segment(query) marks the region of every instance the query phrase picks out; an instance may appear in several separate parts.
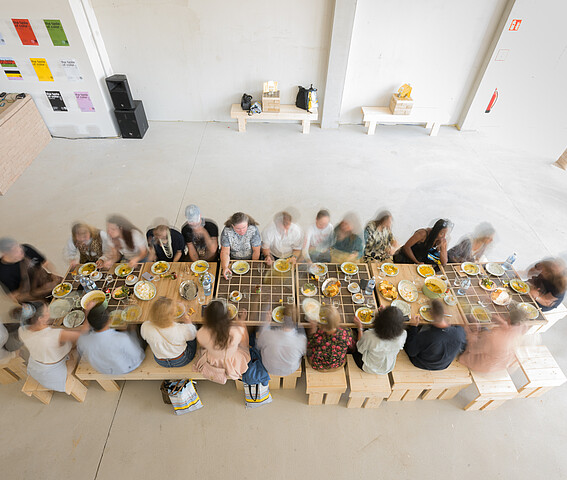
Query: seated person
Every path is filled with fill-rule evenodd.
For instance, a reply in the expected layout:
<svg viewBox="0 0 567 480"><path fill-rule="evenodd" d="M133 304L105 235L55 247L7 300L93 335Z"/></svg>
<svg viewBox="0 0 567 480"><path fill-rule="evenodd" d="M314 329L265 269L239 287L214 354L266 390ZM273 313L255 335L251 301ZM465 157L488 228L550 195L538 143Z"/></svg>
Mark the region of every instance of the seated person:
<svg viewBox="0 0 567 480"><path fill-rule="evenodd" d="M68 241L64 251L64 257L68 262L71 269L80 264L92 262L97 262L102 255L109 250L109 246L108 237L105 231L103 231L84 223L75 223L72 227L72 236Z"/></svg>
<svg viewBox="0 0 567 480"><path fill-rule="evenodd" d="M449 263L478 262L482 261L482 259L487 249L494 239L495 231L493 227L488 223L482 223L476 228L474 233L465 237L456 245L447 252Z"/></svg>
<svg viewBox="0 0 567 480"><path fill-rule="evenodd" d="M138 263L147 261L148 253L148 247L146 239L141 231L125 218L119 215L112 215L107 218L107 232L111 249L110 253L105 253L99 260L96 265L108 268L114 263L121 261L127 262L132 268Z"/></svg>
<svg viewBox="0 0 567 480"><path fill-rule="evenodd" d="M262 252L266 262L269 266L276 260L280 258L290 258L290 263L295 263L301 252L303 237L301 229L297 224L292 223L292 218L290 214L286 212L281 212L276 214L272 223L263 230L262 235Z"/></svg>
<svg viewBox="0 0 567 480"><path fill-rule="evenodd" d="M328 263L331 261L330 250L333 239L333 226L330 222L330 215L328 211L323 209L317 213L315 224L312 225L306 230L303 247L303 257L307 262L324 263Z"/></svg>
<svg viewBox="0 0 567 480"><path fill-rule="evenodd" d="M408 328L405 350L411 362L417 367L426 370L445 370L456 357L465 349L466 343L465 330L460 326L451 326L444 315L444 308L440 300L432 300L431 305L433 324L417 327L420 318L417 314Z"/></svg>
<svg viewBox="0 0 567 480"><path fill-rule="evenodd" d="M0 287L15 301L19 303L28 301L43 300L49 295L54 287L62 281L62 277L50 272L54 271L52 264L40 253L33 247L29 245L20 245L12 238L0 238Z"/></svg>
<svg viewBox="0 0 567 480"><path fill-rule="evenodd" d="M528 271L529 280L528 281L532 287L531 294L538 304L544 313L558 307L563 302L567 288L567 272L565 264L561 259L548 258L537 263Z"/></svg>
<svg viewBox="0 0 567 480"><path fill-rule="evenodd" d="M226 222L221 234L220 245L221 243L221 272L226 277L229 270L229 264L231 259L236 260L257 260L260 258L261 240L257 222L249 216L241 212L237 212L230 217Z"/></svg>
<svg viewBox="0 0 567 480"><path fill-rule="evenodd" d="M320 318L327 323L319 323L315 320L310 320L310 325L307 337L308 339L306 358L313 369L320 371L333 371L342 368L346 361L347 352L354 349L355 343L351 330L339 327L340 319L340 315L336 307L324 306L321 309Z"/></svg>
<svg viewBox="0 0 567 480"><path fill-rule="evenodd" d="M175 262L179 261L186 247L182 234L175 229L171 228L164 224L161 224L149 230L146 235L149 248L149 252L148 261L153 262L158 261Z"/></svg>
<svg viewBox="0 0 567 480"><path fill-rule="evenodd" d="M292 374L300 367L302 358L306 352L306 345L307 341L304 331L299 332L296 327L297 323L294 318L295 314L295 309L290 305L286 304L284 308L284 318L282 327L270 327L271 314L267 313L265 317L265 321L256 340L256 346L261 354L262 363L270 375L285 376Z"/></svg>
<svg viewBox="0 0 567 480"><path fill-rule="evenodd" d="M418 229L398 251L394 255L393 259L395 263L410 264L412 263L419 264L425 263L435 265L437 264L446 265L448 260L447 253L447 243L446 236L452 226L449 220L440 219L436 221L432 228L428 228Z"/></svg>
<svg viewBox="0 0 567 480"><path fill-rule="evenodd" d="M216 223L209 219L203 218L199 208L195 205L191 205L186 206L185 214L187 221L182 228L182 233L188 250L188 254L191 261L204 260L214 262L218 260L219 253L218 234L218 227Z"/></svg>
<svg viewBox="0 0 567 480"><path fill-rule="evenodd" d="M18 332L21 340L29 352L27 373L45 388L60 392L65 392L67 373L67 361L69 353L82 333L86 332L87 325L76 330L70 330L51 327L49 308L44 301L24 304L13 311L13 318L19 320L21 324Z"/></svg>
<svg viewBox="0 0 567 480"><path fill-rule="evenodd" d="M191 322L190 316L186 313L182 319L182 323L178 323L175 318L176 305L171 299L164 297L159 297L152 303L149 320L144 322L141 327L141 335L150 347L158 364L164 367L181 367L191 362L196 352L196 339L197 330Z"/></svg>
<svg viewBox="0 0 567 480"><path fill-rule="evenodd" d="M355 315L354 320L357 325L358 331L358 337L357 348L353 353L353 357L358 367L368 373L375 374L386 374L392 371L395 365L398 352L403 349L407 335L404 326L404 317L400 309L391 306L380 310L375 315L372 329L367 329L363 334L362 324L359 318Z"/></svg>
<svg viewBox="0 0 567 480"><path fill-rule="evenodd" d="M238 315L238 321L234 322L229 318L229 312L225 302L217 299L212 301L205 310L204 317L204 325L197 331L197 340L202 348L201 355L197 363L197 368L201 368L207 361L211 366L224 369L228 379L236 380L241 378L242 374L247 370L250 359L249 344L249 338L244 322L247 312L242 309Z"/></svg>
<svg viewBox="0 0 567 480"><path fill-rule="evenodd" d="M362 258L364 251L364 244L360 234L360 222L355 214L349 212L334 230L331 252L331 261L334 263L353 262L357 262Z"/></svg>
<svg viewBox="0 0 567 480"><path fill-rule="evenodd" d="M379 214L376 219L368 223L364 231L364 243L365 241L364 258L365 261L378 261L382 262L390 259L398 247L398 243L395 239L391 230L392 226L392 216L390 212L384 211Z"/></svg>
<svg viewBox="0 0 567 480"><path fill-rule="evenodd" d="M93 308L88 307L87 319L92 331L78 339L77 347L79 352L98 372L109 375L126 374L139 367L146 356L134 331L122 332L110 328L110 317L105 309L100 305Z"/></svg>

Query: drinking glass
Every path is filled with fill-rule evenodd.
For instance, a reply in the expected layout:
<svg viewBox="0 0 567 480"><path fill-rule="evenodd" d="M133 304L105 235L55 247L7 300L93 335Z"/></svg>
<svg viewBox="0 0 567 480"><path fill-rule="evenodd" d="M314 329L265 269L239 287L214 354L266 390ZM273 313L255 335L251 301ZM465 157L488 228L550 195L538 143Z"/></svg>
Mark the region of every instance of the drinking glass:
<svg viewBox="0 0 567 480"><path fill-rule="evenodd" d="M471 283L470 279L467 277L468 278L463 278L460 283L460 287L457 292L458 294L462 296L466 294L466 290L470 287Z"/></svg>
<svg viewBox="0 0 567 480"><path fill-rule="evenodd" d="M287 299L287 304L292 305L294 304L294 298L292 296L288 296Z"/></svg>
<svg viewBox="0 0 567 480"><path fill-rule="evenodd" d="M203 290L199 290L197 297L198 302L200 305L204 305L206 302L206 298L205 294Z"/></svg>
<svg viewBox="0 0 567 480"><path fill-rule="evenodd" d="M459 277L455 277L454 282L453 280L453 285L456 287L460 287L461 285L461 279Z"/></svg>
<svg viewBox="0 0 567 480"><path fill-rule="evenodd" d="M231 270L228 270L227 274L226 272L226 278L229 282L230 281L233 275L232 271Z"/></svg>

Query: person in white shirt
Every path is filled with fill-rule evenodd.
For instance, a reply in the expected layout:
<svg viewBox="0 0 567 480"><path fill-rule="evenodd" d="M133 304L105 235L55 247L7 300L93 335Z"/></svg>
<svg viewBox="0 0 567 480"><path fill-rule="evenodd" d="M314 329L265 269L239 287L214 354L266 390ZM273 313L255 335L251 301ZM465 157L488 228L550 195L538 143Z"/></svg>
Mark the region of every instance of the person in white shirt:
<svg viewBox="0 0 567 480"><path fill-rule="evenodd" d="M104 253L108 253L111 249L107 233L89 225L84 223L79 222L72 225L72 234L67 243L64 250L64 256L71 269L78 265L90 262L97 262L102 257ZM98 262L102 265L102 261Z"/></svg>
<svg viewBox="0 0 567 480"><path fill-rule="evenodd" d="M281 376L286 376L292 374L300 367L302 357L306 354L307 339L304 331L298 331L294 319L294 312L291 306L286 305L284 313L283 327L279 327L271 328L270 323L271 316L269 313L265 315L265 322L263 325L256 341L256 346L261 354L262 362L269 374Z"/></svg>
<svg viewBox="0 0 567 480"><path fill-rule="evenodd" d="M315 224L311 225L306 231L303 249L303 257L308 262L316 262L328 263L331 261L330 250L333 240L333 226L330 222L330 215L327 210L323 209L317 213Z"/></svg>
<svg viewBox="0 0 567 480"><path fill-rule="evenodd" d="M108 268L114 263L123 260L133 267L137 263L146 261L149 253L146 238L140 230L124 217L117 215L112 215L107 218L107 233L109 238L109 242L113 248L112 252L104 255L102 258L104 267Z"/></svg>
<svg viewBox="0 0 567 480"><path fill-rule="evenodd" d="M300 227L296 224L292 223L292 216L287 212L280 212L275 215L273 222L262 231L262 250L265 260L268 265L272 264L274 260L281 258L290 258L291 263L295 263L301 254L303 235Z"/></svg>
<svg viewBox="0 0 567 480"><path fill-rule="evenodd" d="M186 312L179 321L184 323L178 323L174 320L176 316L176 306L172 299L161 297L155 300L150 311L150 320L144 322L141 327L141 335L150 347L158 364L164 367L181 367L188 364L194 358L196 351L196 337L197 331L189 316Z"/></svg>

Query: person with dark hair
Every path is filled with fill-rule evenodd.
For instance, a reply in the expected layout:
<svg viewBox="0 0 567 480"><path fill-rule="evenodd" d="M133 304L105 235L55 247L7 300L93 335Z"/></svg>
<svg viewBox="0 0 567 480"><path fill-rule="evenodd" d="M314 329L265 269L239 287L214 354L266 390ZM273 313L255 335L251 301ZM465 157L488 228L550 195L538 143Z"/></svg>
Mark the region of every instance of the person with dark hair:
<svg viewBox="0 0 567 480"><path fill-rule="evenodd" d="M446 235L452 227L452 223L444 218L436 221L432 228L426 228L418 229L395 254L393 259L395 263L409 264L413 263L418 264L426 263L434 265L439 263L446 266L448 260L447 251L447 242Z"/></svg>
<svg viewBox="0 0 567 480"><path fill-rule="evenodd" d="M191 204L186 207L185 214L187 221L182 228L182 233L188 249L189 258L193 262L200 260L211 261L217 261L219 256L218 227L216 223L210 219L203 218L200 210L198 206Z"/></svg>
<svg viewBox="0 0 567 480"><path fill-rule="evenodd" d="M398 244L391 230L393 221L392 214L388 211L384 211L379 213L376 219L367 224L364 231L364 239L365 243L364 258L365 261L378 261L382 262L391 258L398 246Z"/></svg>
<svg viewBox="0 0 567 480"><path fill-rule="evenodd" d="M240 260L258 260L260 257L261 243L261 236L255 220L243 212L236 212L225 222L225 226L222 231L220 240L221 248L221 272L226 277L229 270L229 264L231 259Z"/></svg>
<svg viewBox="0 0 567 480"><path fill-rule="evenodd" d="M247 313L244 309L240 311L237 322L233 322L229 317L229 313L226 302L216 299L206 307L204 315L204 325L197 331L197 340L202 349L197 365L198 369L208 362L211 366L224 369L228 379L237 380L246 372L250 358L248 333L244 323Z"/></svg>
<svg viewBox="0 0 567 480"><path fill-rule="evenodd" d="M79 339L77 346L79 352L98 372L111 375L128 373L137 368L145 358L145 354L136 335L135 331L121 332L110 328L110 316L102 305L87 307L87 319L92 331Z"/></svg>
<svg viewBox="0 0 567 480"><path fill-rule="evenodd" d="M131 267L140 262L144 262L148 256L148 247L146 239L141 231L125 218L119 215L110 215L107 219L107 232L109 239L109 244L114 248L111 253L106 254L102 257L104 266L108 268L114 263L120 261L126 261Z"/></svg>
<svg viewBox="0 0 567 480"><path fill-rule="evenodd" d="M489 223L484 222L477 226L473 234L465 236L460 242L449 250L448 251L448 263L479 262L485 254L486 250L494 240L495 230Z"/></svg>
<svg viewBox="0 0 567 480"><path fill-rule="evenodd" d="M563 302L567 288L567 269L564 261L558 258L548 258L537 263L527 272L530 277L528 281L532 287L531 294L543 312L547 312L556 308Z"/></svg>
<svg viewBox="0 0 567 480"><path fill-rule="evenodd" d="M368 329L363 333L361 320L356 316L354 317L358 330L358 336L357 349L353 353L353 357L357 365L363 370L368 373L375 374L387 374L393 370L399 351L403 349L406 339L407 334L403 324L404 317L400 309L391 306L380 310L375 314L372 329Z"/></svg>
<svg viewBox="0 0 567 480"><path fill-rule="evenodd" d="M431 303L431 310L433 321L431 325L417 327L420 318L417 314L408 328L406 344L404 348L411 362L417 367L426 370L445 370L451 363L466 347L466 335L462 326L451 326L444 314L444 307L440 300L434 299Z"/></svg>
<svg viewBox="0 0 567 480"><path fill-rule="evenodd" d="M303 234L301 228L296 224L292 222L292 216L287 212L283 211L276 214L272 223L265 228L262 233L262 251L267 265L271 265L273 261L282 258L288 258L291 263L295 263L300 256L303 243Z"/></svg>
<svg viewBox="0 0 567 480"><path fill-rule="evenodd" d="M330 221L330 214L328 210L322 209L317 213L315 223L308 227L305 234L303 249L303 258L308 262L316 262L329 263L331 260L330 248L333 241L333 234L334 228Z"/></svg>
<svg viewBox="0 0 567 480"><path fill-rule="evenodd" d="M162 223L147 231L146 235L149 248L149 254L148 261L153 262L158 261L175 262L179 261L186 247L182 234L177 230Z"/></svg>
<svg viewBox="0 0 567 480"><path fill-rule="evenodd" d="M70 268L73 268L80 264L91 262L97 262L103 254L109 250L109 245L107 233L89 225L81 222L72 224L71 235L64 250L64 257L69 263Z"/></svg>
<svg viewBox="0 0 567 480"><path fill-rule="evenodd" d="M69 330L51 327L50 313L47 304L43 301L26 303L12 311L12 319L20 321L21 325L18 332L21 340L30 353L27 370L29 375L41 384L45 388L60 392L65 392L67 373L67 367L66 362L75 342L86 330L86 326L73 330Z"/></svg>
<svg viewBox="0 0 567 480"><path fill-rule="evenodd" d="M358 262L362 258L364 251L364 243L361 236L362 232L361 225L358 215L353 212L349 212L344 216L342 221L334 228L333 239L331 250L331 260L333 263L354 262Z"/></svg>

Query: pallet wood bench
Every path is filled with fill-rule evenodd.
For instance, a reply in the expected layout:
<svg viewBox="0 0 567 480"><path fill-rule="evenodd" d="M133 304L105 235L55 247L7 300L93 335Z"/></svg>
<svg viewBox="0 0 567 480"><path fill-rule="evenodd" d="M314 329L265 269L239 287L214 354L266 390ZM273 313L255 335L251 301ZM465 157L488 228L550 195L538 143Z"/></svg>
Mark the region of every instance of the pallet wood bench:
<svg viewBox="0 0 567 480"><path fill-rule="evenodd" d="M8 384L16 382L22 379L27 378L27 370L24 359L18 356L4 363L0 364L0 384Z"/></svg>
<svg viewBox="0 0 567 480"><path fill-rule="evenodd" d="M298 108L294 105L280 105L280 112L263 112L259 114L248 115L248 111L242 110L240 104L232 104L230 117L238 120L238 132L246 132L246 122L249 120L271 122L281 120L298 120L302 122L303 129L301 133L308 134L310 131L310 127L311 121L318 121L318 112L316 108L311 112Z"/></svg>
<svg viewBox="0 0 567 480"><path fill-rule="evenodd" d="M387 401L416 401L420 396L424 400L431 400L438 399L443 400L452 398L461 390L470 385L472 381L470 375L469 369L454 360L446 370L430 371L421 369L414 366L409 359L405 351L401 350L397 357L396 365L390 374L392 382L392 392Z"/></svg>
<svg viewBox="0 0 567 480"><path fill-rule="evenodd" d="M306 359L305 363L306 381L306 392L308 395L308 405L338 404L341 396L347 389L347 383L344 367L331 372L321 372L313 369Z"/></svg>
<svg viewBox="0 0 567 480"><path fill-rule="evenodd" d="M297 379L301 377L302 373L302 369L301 364L298 369L290 375L286 376L278 376L270 374L270 378L269 385L270 390L287 389L295 389L296 385ZM237 380L235 383L237 390L244 390L243 382Z"/></svg>
<svg viewBox="0 0 567 480"><path fill-rule="evenodd" d="M347 355L347 374L350 388L349 399L347 403L347 408L378 408L383 400L389 397L391 393L391 388L388 375L376 375L365 372L359 368L351 355Z"/></svg>
<svg viewBox="0 0 567 480"><path fill-rule="evenodd" d="M441 125L449 123L449 117L448 113L444 112L437 108L431 107L414 107L409 115L395 115L391 113L388 107L361 107L363 115L363 122L368 129L367 132L368 135L374 135L377 124L425 124L425 128L430 128L429 136L437 136Z"/></svg>
<svg viewBox="0 0 567 480"><path fill-rule="evenodd" d="M526 380L518 389L518 396L522 398L531 398L538 397L542 395L553 388L561 385L567 381L566 377L548 349L543 345L536 345L532 346L523 346L515 349L516 358L519 365Z"/></svg>
<svg viewBox="0 0 567 480"><path fill-rule="evenodd" d="M554 325L559 321L567 318L567 308L564 304L560 304L558 307L550 311L544 313L545 318L546 322L537 329L537 333L542 333L547 331Z"/></svg>
<svg viewBox="0 0 567 480"><path fill-rule="evenodd" d="M517 398L518 394L515 385L506 369L501 371L485 373L471 371L471 375L474 385L478 391L478 395L468 404L463 409L469 411L479 410L483 411L488 410L494 410L503 404L508 400Z"/></svg>

